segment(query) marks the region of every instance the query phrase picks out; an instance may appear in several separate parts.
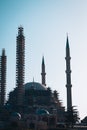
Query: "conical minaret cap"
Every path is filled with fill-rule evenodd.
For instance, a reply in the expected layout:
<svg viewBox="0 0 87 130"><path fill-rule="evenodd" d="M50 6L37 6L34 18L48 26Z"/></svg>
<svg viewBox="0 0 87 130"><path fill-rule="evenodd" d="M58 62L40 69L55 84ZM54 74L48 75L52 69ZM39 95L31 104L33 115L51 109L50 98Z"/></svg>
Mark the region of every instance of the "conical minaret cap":
<svg viewBox="0 0 87 130"><path fill-rule="evenodd" d="M66 57L70 57L70 52L69 43L68 36L67 34L66 46Z"/></svg>
<svg viewBox="0 0 87 130"><path fill-rule="evenodd" d="M42 58L42 65L44 65L45 64L44 59L44 55Z"/></svg>
<svg viewBox="0 0 87 130"><path fill-rule="evenodd" d="M2 56L5 56L5 49L3 47L2 52Z"/></svg>

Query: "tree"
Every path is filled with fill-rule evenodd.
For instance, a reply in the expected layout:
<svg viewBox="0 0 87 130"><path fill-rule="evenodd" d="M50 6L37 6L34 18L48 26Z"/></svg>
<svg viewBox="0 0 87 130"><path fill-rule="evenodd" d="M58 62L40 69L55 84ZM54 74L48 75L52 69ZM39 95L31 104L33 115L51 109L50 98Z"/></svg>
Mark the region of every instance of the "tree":
<svg viewBox="0 0 87 130"><path fill-rule="evenodd" d="M79 118L80 120L77 109L74 109L74 106L73 106L67 110L66 115L66 123L68 127L73 127L73 125L77 123L78 121L79 123Z"/></svg>

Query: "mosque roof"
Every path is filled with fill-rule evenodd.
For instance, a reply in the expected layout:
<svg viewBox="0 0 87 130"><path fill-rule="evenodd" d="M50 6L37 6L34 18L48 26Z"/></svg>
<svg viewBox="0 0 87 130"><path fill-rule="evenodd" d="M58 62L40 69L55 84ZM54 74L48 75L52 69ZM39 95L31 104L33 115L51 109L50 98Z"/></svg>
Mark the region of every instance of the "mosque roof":
<svg viewBox="0 0 87 130"><path fill-rule="evenodd" d="M45 109L38 109L37 111L36 109L36 114L39 115L49 115L49 112Z"/></svg>
<svg viewBox="0 0 87 130"><path fill-rule="evenodd" d="M36 90L47 90L47 89L44 84L43 86L41 83L35 82L29 82L25 84L25 90L33 89Z"/></svg>

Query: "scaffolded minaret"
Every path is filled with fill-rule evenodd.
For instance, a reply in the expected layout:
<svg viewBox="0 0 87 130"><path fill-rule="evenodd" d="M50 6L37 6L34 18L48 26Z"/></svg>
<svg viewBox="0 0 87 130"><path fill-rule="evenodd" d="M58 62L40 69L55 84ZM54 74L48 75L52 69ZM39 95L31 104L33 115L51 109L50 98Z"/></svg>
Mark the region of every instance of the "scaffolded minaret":
<svg viewBox="0 0 87 130"><path fill-rule="evenodd" d="M24 73L25 59L25 38L23 34L23 27L19 27L18 30L17 42L16 47L16 85L18 89L17 100L17 105L22 105L23 101L24 91Z"/></svg>
<svg viewBox="0 0 87 130"><path fill-rule="evenodd" d="M2 52L2 56L0 58L0 104L2 107L5 103L6 89L6 60L7 58L5 54L5 49L3 49Z"/></svg>
<svg viewBox="0 0 87 130"><path fill-rule="evenodd" d="M42 84L46 86L46 80L45 75L46 77L45 68L44 57L43 55L42 62L42 71L41 75L42 79Z"/></svg>
<svg viewBox="0 0 87 130"><path fill-rule="evenodd" d="M66 81L67 95L67 110L70 110L72 107L72 97L71 86L72 88L71 81L71 75L70 62L71 57L70 56L70 51L69 44L68 37L67 35L66 48L66 59L65 57L66 61Z"/></svg>

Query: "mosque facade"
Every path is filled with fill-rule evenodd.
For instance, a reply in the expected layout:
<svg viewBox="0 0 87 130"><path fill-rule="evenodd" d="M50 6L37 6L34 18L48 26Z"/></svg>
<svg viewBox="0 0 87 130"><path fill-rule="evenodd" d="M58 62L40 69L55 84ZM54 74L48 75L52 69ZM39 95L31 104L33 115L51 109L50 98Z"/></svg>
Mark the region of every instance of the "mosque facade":
<svg viewBox="0 0 87 130"><path fill-rule="evenodd" d="M16 40L16 86L13 91L10 92L9 95L7 102L5 98L6 94L6 71L7 57L5 54L5 49L2 50L2 55L0 59L0 108L1 106L0 115L0 122L7 122L7 125L11 127L14 126L36 130L41 128L45 129L50 128L55 128L58 122L65 122L66 118L65 117L65 108L60 101L58 92L56 90L52 91L50 87L47 87L46 82L46 76L45 63L44 56L42 57L41 70L41 83L33 81L32 82L24 83L25 73L25 38L23 32L23 27L19 27L18 30L18 34ZM67 109L68 109L73 106L72 105L71 84L71 79L70 60L70 53L68 37L67 36L66 49L66 76L67 100Z"/></svg>

